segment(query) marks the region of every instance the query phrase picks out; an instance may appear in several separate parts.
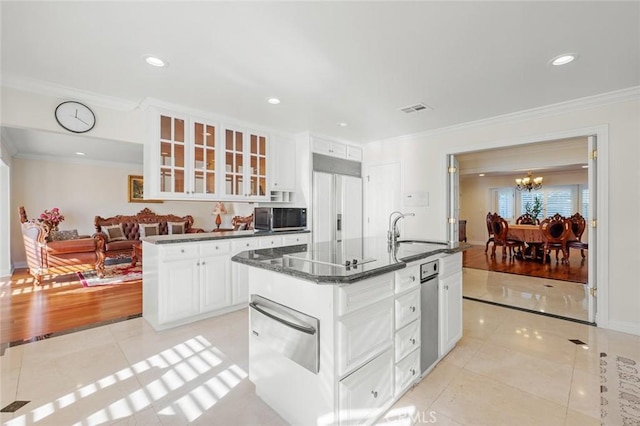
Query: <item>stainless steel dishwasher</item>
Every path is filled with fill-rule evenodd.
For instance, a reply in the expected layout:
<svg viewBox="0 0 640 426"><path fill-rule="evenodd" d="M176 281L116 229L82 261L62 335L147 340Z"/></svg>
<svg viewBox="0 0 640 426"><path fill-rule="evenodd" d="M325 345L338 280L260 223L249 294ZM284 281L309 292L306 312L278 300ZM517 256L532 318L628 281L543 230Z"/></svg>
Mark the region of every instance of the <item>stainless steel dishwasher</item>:
<svg viewBox="0 0 640 426"><path fill-rule="evenodd" d="M439 262L436 260L420 265L421 287L420 295L421 297L421 348L420 367L422 376L438 359L439 355L439 301L438 284Z"/></svg>
<svg viewBox="0 0 640 426"><path fill-rule="evenodd" d="M250 324L252 336L258 344L265 345L280 356L287 358L315 374L319 373L319 320L291 308L254 294L251 298L250 305Z"/></svg>

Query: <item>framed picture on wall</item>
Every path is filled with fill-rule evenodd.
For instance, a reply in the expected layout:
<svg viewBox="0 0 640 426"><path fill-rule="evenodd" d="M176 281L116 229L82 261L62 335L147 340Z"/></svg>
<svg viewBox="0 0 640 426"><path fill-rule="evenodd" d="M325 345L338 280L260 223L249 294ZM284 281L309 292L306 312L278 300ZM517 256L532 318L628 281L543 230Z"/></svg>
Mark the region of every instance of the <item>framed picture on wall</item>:
<svg viewBox="0 0 640 426"><path fill-rule="evenodd" d="M128 202L134 202L157 203L162 203L162 200L154 200L144 199L144 192L143 176L129 175L128 178Z"/></svg>

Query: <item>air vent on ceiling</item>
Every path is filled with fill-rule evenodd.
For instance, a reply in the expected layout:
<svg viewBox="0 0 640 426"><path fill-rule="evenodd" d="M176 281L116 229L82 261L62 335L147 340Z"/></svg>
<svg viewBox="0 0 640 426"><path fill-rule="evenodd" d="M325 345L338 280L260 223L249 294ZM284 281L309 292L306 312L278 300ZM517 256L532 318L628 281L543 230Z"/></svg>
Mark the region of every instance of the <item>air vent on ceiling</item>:
<svg viewBox="0 0 640 426"><path fill-rule="evenodd" d="M413 105L409 106L399 109L403 112L407 114L425 110L433 110L433 108L423 103Z"/></svg>

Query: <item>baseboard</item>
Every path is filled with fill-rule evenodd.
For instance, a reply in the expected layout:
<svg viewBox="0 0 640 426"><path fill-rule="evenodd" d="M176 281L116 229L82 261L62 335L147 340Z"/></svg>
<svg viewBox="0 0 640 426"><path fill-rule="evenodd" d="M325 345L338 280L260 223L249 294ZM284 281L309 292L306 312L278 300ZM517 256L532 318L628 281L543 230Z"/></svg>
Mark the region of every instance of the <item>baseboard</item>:
<svg viewBox="0 0 640 426"><path fill-rule="evenodd" d="M621 321L609 320L607 325L602 327L607 329L621 332L640 336L640 323L634 323Z"/></svg>
<svg viewBox="0 0 640 426"><path fill-rule="evenodd" d="M0 277L11 277L13 273L14 269L15 268L11 268L7 269L4 269L0 270Z"/></svg>
<svg viewBox="0 0 640 426"><path fill-rule="evenodd" d="M21 261L19 262L14 262L13 266L13 270L17 269L21 269L29 267L28 266L26 261Z"/></svg>

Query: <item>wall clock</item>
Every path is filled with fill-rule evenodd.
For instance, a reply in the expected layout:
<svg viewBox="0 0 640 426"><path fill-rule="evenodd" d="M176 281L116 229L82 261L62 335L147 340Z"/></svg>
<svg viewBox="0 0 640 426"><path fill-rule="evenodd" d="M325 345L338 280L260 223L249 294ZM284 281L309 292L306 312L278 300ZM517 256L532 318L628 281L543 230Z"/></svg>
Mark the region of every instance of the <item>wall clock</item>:
<svg viewBox="0 0 640 426"><path fill-rule="evenodd" d="M84 133L90 131L95 126L96 120L94 113L90 108L80 102L72 101L67 101L59 104L56 108L55 113L55 117L59 125L70 132L79 133Z"/></svg>

